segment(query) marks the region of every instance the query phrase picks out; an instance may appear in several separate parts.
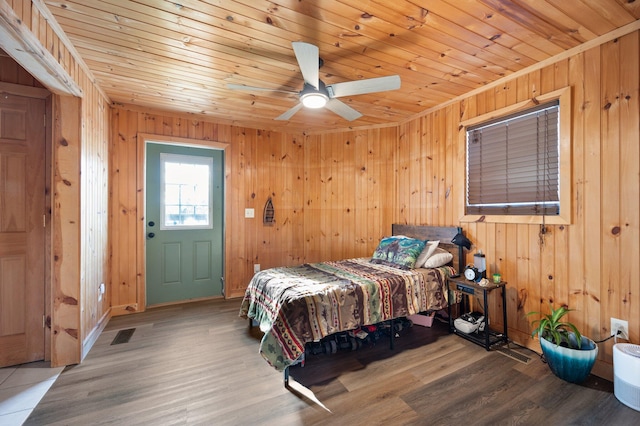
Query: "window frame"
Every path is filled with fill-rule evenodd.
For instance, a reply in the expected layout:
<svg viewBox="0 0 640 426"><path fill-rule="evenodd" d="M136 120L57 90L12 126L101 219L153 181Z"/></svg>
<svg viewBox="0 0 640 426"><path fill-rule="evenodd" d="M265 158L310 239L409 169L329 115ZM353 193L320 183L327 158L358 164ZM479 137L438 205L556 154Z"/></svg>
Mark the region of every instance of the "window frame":
<svg viewBox="0 0 640 426"><path fill-rule="evenodd" d="M463 215L459 220L462 222L515 223L540 224L570 224L572 216L571 184L572 180L571 167L571 134L572 116L571 87L567 87L503 108L460 122L459 142L464 154L464 178L462 182L460 194L461 208ZM467 198L466 194L468 174L467 128L529 110L538 105L556 100L559 104L559 133L558 137L559 159L559 197L560 211L559 215L499 215L467 214Z"/></svg>

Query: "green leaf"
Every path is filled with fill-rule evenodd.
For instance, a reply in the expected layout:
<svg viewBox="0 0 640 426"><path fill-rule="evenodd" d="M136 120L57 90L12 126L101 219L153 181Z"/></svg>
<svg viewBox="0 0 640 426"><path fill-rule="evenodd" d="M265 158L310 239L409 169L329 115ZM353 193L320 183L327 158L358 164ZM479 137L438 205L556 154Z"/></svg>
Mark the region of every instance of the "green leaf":
<svg viewBox="0 0 640 426"><path fill-rule="evenodd" d="M555 309L549 304L550 312L549 314L533 311L526 314L527 317L533 315L539 315L540 319L536 319L531 322L532 330L532 337L544 338L557 345L561 344L565 341L569 347L576 346L571 344L569 337L570 332L574 333L580 350L582 337L579 331L575 325L566 321L561 321L564 316L572 310L564 306Z"/></svg>

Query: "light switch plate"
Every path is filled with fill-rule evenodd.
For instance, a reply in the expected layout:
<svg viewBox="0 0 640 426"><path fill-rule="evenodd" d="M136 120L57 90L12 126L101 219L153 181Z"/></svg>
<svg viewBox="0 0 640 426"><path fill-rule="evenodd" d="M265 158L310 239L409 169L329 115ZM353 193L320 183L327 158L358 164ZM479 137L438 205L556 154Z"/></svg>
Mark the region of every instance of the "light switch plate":
<svg viewBox="0 0 640 426"><path fill-rule="evenodd" d="M245 211L245 218L254 218L255 216L254 209L252 208L246 208Z"/></svg>

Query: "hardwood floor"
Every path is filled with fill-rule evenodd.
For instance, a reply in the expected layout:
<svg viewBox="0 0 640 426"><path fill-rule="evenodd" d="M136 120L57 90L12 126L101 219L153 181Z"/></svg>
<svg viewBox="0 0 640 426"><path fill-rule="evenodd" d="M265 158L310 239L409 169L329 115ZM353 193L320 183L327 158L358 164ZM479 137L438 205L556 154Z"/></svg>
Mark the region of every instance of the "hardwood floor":
<svg viewBox="0 0 640 426"><path fill-rule="evenodd" d="M144 313L112 319L82 364L67 368L26 421L25 425L183 425L187 424L220 425L274 424L281 425L364 424L420 425L573 424L640 425L640 413L623 405L614 397L612 383L592 376L584 385L569 384L553 376L535 353L523 350L533 361L524 364L496 352L490 352L446 331L446 326L436 321L431 329L417 326L401 331L394 351L390 350L386 339L353 352L339 352L334 355L309 356L306 365L291 368L292 384L289 390L283 386L283 376L268 365L258 353L259 333L256 328L248 330L248 322L238 317L239 300L217 300L153 309ZM136 328L129 342L111 345L118 330Z"/></svg>

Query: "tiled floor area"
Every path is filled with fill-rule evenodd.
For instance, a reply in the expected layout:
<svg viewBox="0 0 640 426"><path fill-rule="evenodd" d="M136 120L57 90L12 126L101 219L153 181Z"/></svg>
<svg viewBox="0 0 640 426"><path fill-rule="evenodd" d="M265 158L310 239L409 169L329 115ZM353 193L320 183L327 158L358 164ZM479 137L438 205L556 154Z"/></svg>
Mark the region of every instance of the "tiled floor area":
<svg viewBox="0 0 640 426"><path fill-rule="evenodd" d="M62 371L64 367L50 368L49 362L36 362L12 367L0 368L0 425L7 426L21 426L26 419L49 389Z"/></svg>

